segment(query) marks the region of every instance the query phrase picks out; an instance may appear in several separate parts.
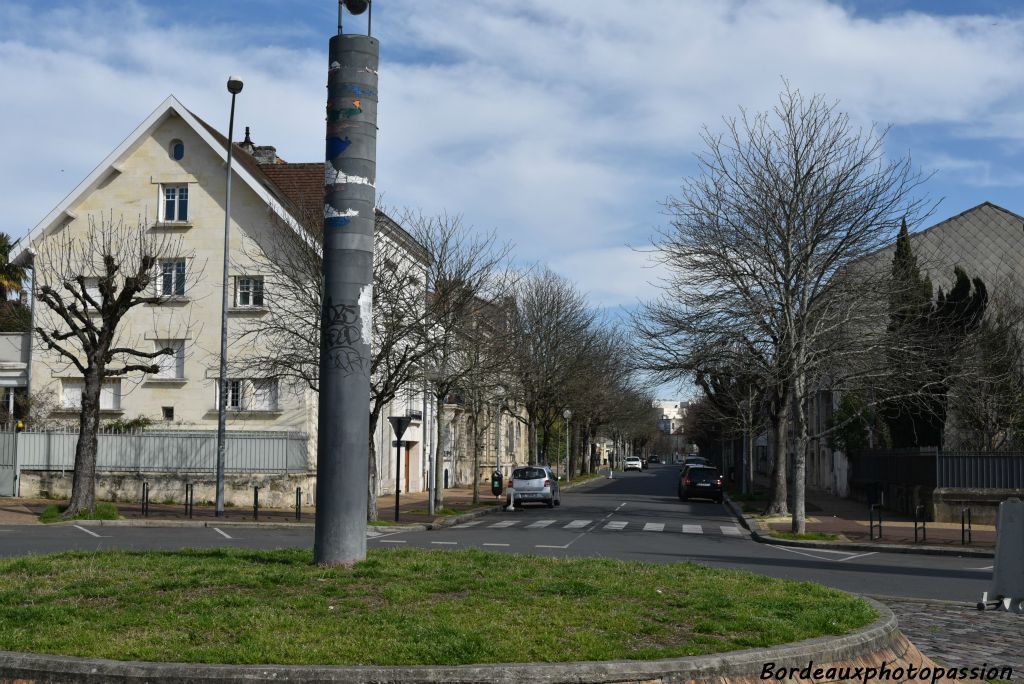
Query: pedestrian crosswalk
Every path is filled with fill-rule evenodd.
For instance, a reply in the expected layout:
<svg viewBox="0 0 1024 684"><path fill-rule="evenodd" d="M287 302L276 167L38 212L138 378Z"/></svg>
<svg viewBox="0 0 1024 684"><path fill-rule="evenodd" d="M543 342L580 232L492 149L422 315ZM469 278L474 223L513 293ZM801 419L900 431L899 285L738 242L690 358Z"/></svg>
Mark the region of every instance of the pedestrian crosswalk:
<svg viewBox="0 0 1024 684"><path fill-rule="evenodd" d="M507 520L493 521L485 519L477 519L455 525L454 529L479 527L494 529L508 529L512 528L529 529L558 528L567 530L592 531L597 530L613 532L636 531L657 533L662 532L671 532L697 535L706 534L718 534L737 537L742 536L740 528L735 525L690 524L655 522L642 522L604 519L600 520L586 519L562 520L549 519L533 520Z"/></svg>

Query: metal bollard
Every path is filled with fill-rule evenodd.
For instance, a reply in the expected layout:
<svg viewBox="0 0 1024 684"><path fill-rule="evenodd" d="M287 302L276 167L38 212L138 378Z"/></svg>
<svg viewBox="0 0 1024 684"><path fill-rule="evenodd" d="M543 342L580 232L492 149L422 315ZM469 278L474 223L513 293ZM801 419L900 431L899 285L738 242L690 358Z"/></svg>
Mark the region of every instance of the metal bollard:
<svg viewBox="0 0 1024 684"><path fill-rule="evenodd" d="M259 486L254 486L254 495L253 512L254 520L258 521L259 501Z"/></svg>
<svg viewBox="0 0 1024 684"><path fill-rule="evenodd" d="M926 541L926 529L925 508L923 504L917 506L915 509L914 524L915 543L919 541L918 537L919 525L920 522L920 541Z"/></svg>
<svg viewBox="0 0 1024 684"><path fill-rule="evenodd" d="M297 487L296 492L295 511L296 509L296 521L301 521L302 491L301 487Z"/></svg>
<svg viewBox="0 0 1024 684"><path fill-rule="evenodd" d="M185 502L187 518L192 519L194 511L194 483L186 483Z"/></svg>
<svg viewBox="0 0 1024 684"><path fill-rule="evenodd" d="M872 541L882 538L882 513L880 504L871 504L869 508L869 536ZM877 524L877 538L875 535L875 528Z"/></svg>
<svg viewBox="0 0 1024 684"><path fill-rule="evenodd" d="M148 517L149 509L149 486L148 481L144 481L142 491L142 513L144 517Z"/></svg>
<svg viewBox="0 0 1024 684"><path fill-rule="evenodd" d="M972 532L971 509L968 507L963 507L961 514L961 545L972 544Z"/></svg>

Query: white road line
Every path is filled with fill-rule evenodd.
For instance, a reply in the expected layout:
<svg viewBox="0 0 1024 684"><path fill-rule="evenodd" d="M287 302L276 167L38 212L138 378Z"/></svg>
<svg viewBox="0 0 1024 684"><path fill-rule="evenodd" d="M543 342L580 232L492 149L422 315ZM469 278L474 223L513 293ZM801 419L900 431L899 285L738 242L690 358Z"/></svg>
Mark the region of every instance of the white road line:
<svg viewBox="0 0 1024 684"><path fill-rule="evenodd" d="M396 540L384 539L379 541L382 543L403 544L407 543L407 541L405 540Z"/></svg>
<svg viewBox="0 0 1024 684"><path fill-rule="evenodd" d="M662 532L665 526L665 523L645 523L642 531L658 532Z"/></svg>
<svg viewBox="0 0 1024 684"><path fill-rule="evenodd" d="M702 534L703 530L701 525L683 524L682 529L683 533L690 534Z"/></svg>
<svg viewBox="0 0 1024 684"><path fill-rule="evenodd" d="M482 524L485 520L473 520L453 526L453 529L467 528Z"/></svg>
<svg viewBox="0 0 1024 684"><path fill-rule="evenodd" d="M624 529L628 523L627 521L613 521L607 523L604 527L604 529L615 531L620 531Z"/></svg>
<svg viewBox="0 0 1024 684"><path fill-rule="evenodd" d="M233 537L232 537L220 529L215 527L213 527L214 530L224 537L228 539L233 539Z"/></svg>
<svg viewBox="0 0 1024 684"><path fill-rule="evenodd" d="M577 529L585 527L591 523L591 520L573 520L564 526L564 529Z"/></svg>
<svg viewBox="0 0 1024 684"><path fill-rule="evenodd" d="M498 547L507 547L510 545L506 543L484 543L483 546Z"/></svg>
<svg viewBox="0 0 1024 684"><path fill-rule="evenodd" d="M789 547L769 544L770 547L789 552L813 558L817 560L831 561L834 559L826 558L794 549Z"/></svg>
<svg viewBox="0 0 1024 684"><path fill-rule="evenodd" d="M94 537L98 538L102 536L83 527L76 525L72 526Z"/></svg>
<svg viewBox="0 0 1024 684"><path fill-rule="evenodd" d="M975 568L966 568L969 570L993 570L994 566L990 565L990 566L979 567Z"/></svg>
<svg viewBox="0 0 1024 684"><path fill-rule="evenodd" d="M721 530L724 535L739 536L740 532L738 528L734 526L720 526Z"/></svg>
<svg viewBox="0 0 1024 684"><path fill-rule="evenodd" d="M490 525L487 527L494 528L507 528L516 525L520 521L514 520L505 520Z"/></svg>
<svg viewBox="0 0 1024 684"><path fill-rule="evenodd" d="M616 511L620 509L626 505L626 502L622 502L624 503L620 503L618 507L615 509Z"/></svg>
<svg viewBox="0 0 1024 684"><path fill-rule="evenodd" d="M867 552L862 554L852 555L846 558L837 559L837 562L843 562L851 560L856 558L860 558L876 554L878 552Z"/></svg>
<svg viewBox="0 0 1024 684"><path fill-rule="evenodd" d="M540 520L526 526L527 528L532 529L543 528L548 526L556 522L555 520Z"/></svg>
<svg viewBox="0 0 1024 684"><path fill-rule="evenodd" d="M432 541L431 544L438 545L457 545L458 543L459 542L451 541Z"/></svg>
<svg viewBox="0 0 1024 684"><path fill-rule="evenodd" d="M560 545L562 546L554 545L535 545L535 548L561 549L568 549L568 544L566 545Z"/></svg>

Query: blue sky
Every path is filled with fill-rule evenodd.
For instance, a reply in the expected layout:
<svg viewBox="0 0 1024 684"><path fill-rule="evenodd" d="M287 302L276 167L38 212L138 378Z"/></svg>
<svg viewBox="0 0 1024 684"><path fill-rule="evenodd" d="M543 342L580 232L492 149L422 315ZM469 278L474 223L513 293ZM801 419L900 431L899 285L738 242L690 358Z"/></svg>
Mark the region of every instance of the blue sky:
<svg viewBox="0 0 1024 684"><path fill-rule="evenodd" d="M924 190L939 203L935 222L987 200L1024 214L1024 14L1015 3L994 1L664 0L376 0L373 32L382 40L379 170L378 186L387 207L462 213L466 222L514 241L522 262L542 261L578 283L599 307L629 307L656 294L657 273L632 246L643 247L666 221L660 204L693 169L702 124L714 130L740 106L756 110L770 108L785 78L805 93L825 93L860 124L892 124L888 150L911 156L932 177ZM171 92L212 124L226 130L228 73L245 78L235 125L250 125L256 144L273 144L288 161L321 161L327 42L335 27L334 0L5 1L0 7L2 195L7 202L0 229L18 238L36 223Z"/></svg>

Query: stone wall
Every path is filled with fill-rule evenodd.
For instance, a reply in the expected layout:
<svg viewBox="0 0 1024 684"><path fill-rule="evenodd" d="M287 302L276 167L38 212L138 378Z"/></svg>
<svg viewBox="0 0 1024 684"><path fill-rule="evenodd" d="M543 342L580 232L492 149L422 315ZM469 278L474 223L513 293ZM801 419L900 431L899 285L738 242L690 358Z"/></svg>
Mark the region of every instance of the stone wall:
<svg viewBox="0 0 1024 684"><path fill-rule="evenodd" d="M1016 489L980 489L958 488L938 488L933 491L932 504L933 513L935 522L961 522L961 510L968 506L971 510L972 523L977 524L995 525L1000 503L1011 497L1024 498L1024 490Z"/></svg>
<svg viewBox="0 0 1024 684"><path fill-rule="evenodd" d="M187 475L164 473L147 474L115 473L97 473L96 494L98 500L117 502L137 502L141 501L143 481L149 482L149 500L151 504L184 504L186 482L194 485L194 504L213 504L215 499L216 481L213 475ZM253 487L259 486L260 506L268 508L289 508L294 506L296 487L302 487L304 504L312 504L316 479L314 474L245 474L225 476L225 502L226 506L251 507L253 503ZM28 498L45 498L66 499L70 497L73 479L71 471L25 471L20 474L20 496Z"/></svg>

